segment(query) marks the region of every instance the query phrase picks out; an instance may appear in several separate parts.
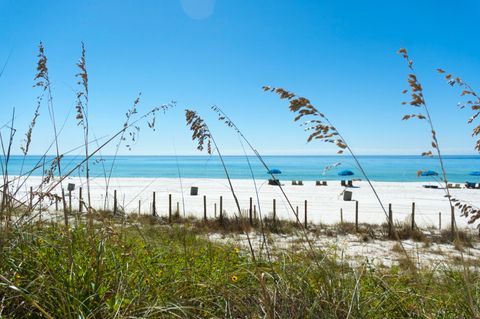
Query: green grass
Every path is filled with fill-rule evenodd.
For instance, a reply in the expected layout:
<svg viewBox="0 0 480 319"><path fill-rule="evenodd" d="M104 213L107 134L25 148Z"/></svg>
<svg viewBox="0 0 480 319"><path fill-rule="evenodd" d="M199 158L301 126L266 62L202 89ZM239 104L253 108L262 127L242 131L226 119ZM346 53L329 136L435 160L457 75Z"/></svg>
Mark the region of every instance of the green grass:
<svg viewBox="0 0 480 319"><path fill-rule="evenodd" d="M162 226L146 220L123 224L118 220L104 218L92 233L83 223L67 231L64 226L54 223L40 223L13 229L2 229L0 241L0 274L4 277L0 281L0 317L109 318L145 317L162 318L346 318L432 318L471 317L472 313L466 301L462 275L458 267L414 271L407 267L375 268L367 263L352 270L344 261L327 258L320 252L316 254L301 250L291 253L274 251L273 263L262 260L252 261L247 251L239 251L238 247L214 243L208 240L204 229L200 232L191 229L188 225ZM480 299L480 282L478 272L473 272L471 278L475 301Z"/></svg>

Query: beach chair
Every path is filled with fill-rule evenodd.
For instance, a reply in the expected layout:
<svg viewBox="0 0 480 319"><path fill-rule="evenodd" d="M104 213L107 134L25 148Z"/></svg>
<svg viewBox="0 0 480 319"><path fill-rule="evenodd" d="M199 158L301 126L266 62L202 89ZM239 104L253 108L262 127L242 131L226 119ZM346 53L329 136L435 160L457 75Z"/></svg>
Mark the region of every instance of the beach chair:
<svg viewBox="0 0 480 319"><path fill-rule="evenodd" d="M447 188L452 189L450 188L454 188L454 185L450 183L448 183L447 186Z"/></svg>
<svg viewBox="0 0 480 319"><path fill-rule="evenodd" d="M322 186L327 186L327 181L323 181L322 184Z"/></svg>
<svg viewBox="0 0 480 319"><path fill-rule="evenodd" d="M349 187L353 187L353 181L352 180L348 180L347 182L347 186Z"/></svg>
<svg viewBox="0 0 480 319"><path fill-rule="evenodd" d="M457 185L456 183L454 188L459 189L461 188L461 186L458 182Z"/></svg>
<svg viewBox="0 0 480 319"><path fill-rule="evenodd" d="M470 182L466 182L465 185L466 188L471 189L475 189L476 185L475 183Z"/></svg>
<svg viewBox="0 0 480 319"><path fill-rule="evenodd" d="M280 181L276 179L269 179L268 182L269 185L278 186L280 186Z"/></svg>
<svg viewBox="0 0 480 319"><path fill-rule="evenodd" d="M345 180L341 180L341 186L342 186L346 187L347 185L346 186L346 181Z"/></svg>
<svg viewBox="0 0 480 319"><path fill-rule="evenodd" d="M297 180L297 185L302 186L303 186L303 181L299 180L298 182Z"/></svg>
<svg viewBox="0 0 480 319"><path fill-rule="evenodd" d="M317 186L321 186L321 184L322 186L321 181L316 181L315 185Z"/></svg>
<svg viewBox="0 0 480 319"><path fill-rule="evenodd" d="M292 185L297 185L297 181L293 180L292 181Z"/></svg>

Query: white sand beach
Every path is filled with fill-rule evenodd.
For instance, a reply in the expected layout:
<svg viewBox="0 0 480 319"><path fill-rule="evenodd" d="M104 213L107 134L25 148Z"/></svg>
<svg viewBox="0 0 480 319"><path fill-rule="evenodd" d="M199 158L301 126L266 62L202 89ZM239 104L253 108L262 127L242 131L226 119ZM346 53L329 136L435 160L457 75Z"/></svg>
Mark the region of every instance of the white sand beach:
<svg viewBox="0 0 480 319"><path fill-rule="evenodd" d="M140 200L142 214L152 214L151 205L154 191L156 194L156 210L158 215L167 215L169 202L168 197L172 194L172 210L175 211L178 203L181 215L203 217L203 196L206 196L208 218L214 218L216 203L218 216L220 196L223 196L223 209L229 217L238 212L226 179L195 179L161 178L112 178L110 184L108 208L113 209L113 190L117 191L118 207L128 213L138 213ZM342 193L346 188L341 185L339 181L328 181L328 186L316 186L314 181L305 181L302 186L291 185L291 181L282 181L283 188L294 207L298 207L300 218L303 222L305 199L307 203L308 223L334 224L340 222L342 209L344 222L354 222L356 200L359 204L359 223L380 224L386 222L386 217L367 182L363 181L356 181L353 188L346 189L353 193L352 201L344 201ZM439 213L441 213L442 230L450 226L450 208L443 189L428 189L421 186L426 183L408 182L372 182L387 210L390 203L392 204L393 217L396 222L409 222L412 210L412 203L415 202L415 222L420 227L439 226ZM250 196L258 214L261 210L263 216L273 214L273 200L276 200L276 214L279 218L295 220L294 216L278 186L270 186L266 180L256 180L260 204L260 209L256 197L254 183L250 180L231 180L243 211L248 210ZM105 201L105 178L91 178L92 205L96 208L103 208ZM480 189L450 189L453 196L480 207ZM74 183L76 187L72 194L72 207L78 208L79 187L83 188L84 200L86 200L86 182L84 178L69 177L62 183L65 190L68 183ZM42 177L30 177L22 188L22 194L16 197L24 199L31 185L36 190ZM458 227L465 228L473 228L460 213L457 209L455 215ZM193 186L198 187L198 196L191 196L189 189ZM53 192L60 194L60 187Z"/></svg>

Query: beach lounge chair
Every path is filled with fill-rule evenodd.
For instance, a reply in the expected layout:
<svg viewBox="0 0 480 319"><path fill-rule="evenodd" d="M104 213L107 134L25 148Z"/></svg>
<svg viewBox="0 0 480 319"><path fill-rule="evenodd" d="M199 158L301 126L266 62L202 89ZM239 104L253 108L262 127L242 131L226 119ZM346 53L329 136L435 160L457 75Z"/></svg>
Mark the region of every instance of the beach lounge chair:
<svg viewBox="0 0 480 319"><path fill-rule="evenodd" d="M322 186L321 181L316 181L315 185L317 186L321 186L321 184Z"/></svg>
<svg viewBox="0 0 480 319"><path fill-rule="evenodd" d="M449 189L454 188L454 185L450 183L448 183L447 186L447 188L451 188Z"/></svg>
<svg viewBox="0 0 480 319"><path fill-rule="evenodd" d="M347 186L349 187L353 187L353 181L352 180L348 180L347 182Z"/></svg>
<svg viewBox="0 0 480 319"><path fill-rule="evenodd" d="M293 180L292 181L292 185L297 185L297 181Z"/></svg>
<svg viewBox="0 0 480 319"><path fill-rule="evenodd" d="M323 181L322 184L322 186L327 186L327 181Z"/></svg>
<svg viewBox="0 0 480 319"><path fill-rule="evenodd" d="M299 180L298 182L297 180L297 185L302 186L303 186L303 181Z"/></svg>
<svg viewBox="0 0 480 319"><path fill-rule="evenodd" d="M346 186L346 181L345 180L341 180L341 186L342 186L346 187L347 185Z"/></svg>
<svg viewBox="0 0 480 319"><path fill-rule="evenodd" d="M459 189L461 188L461 185L457 183L457 185L456 183L454 188Z"/></svg>
<svg viewBox="0 0 480 319"><path fill-rule="evenodd" d="M474 189L476 188L476 184L471 182L466 182L465 185L466 188L470 189Z"/></svg>
<svg viewBox="0 0 480 319"><path fill-rule="evenodd" d="M269 179L268 182L269 185L280 186L280 181L276 179Z"/></svg>

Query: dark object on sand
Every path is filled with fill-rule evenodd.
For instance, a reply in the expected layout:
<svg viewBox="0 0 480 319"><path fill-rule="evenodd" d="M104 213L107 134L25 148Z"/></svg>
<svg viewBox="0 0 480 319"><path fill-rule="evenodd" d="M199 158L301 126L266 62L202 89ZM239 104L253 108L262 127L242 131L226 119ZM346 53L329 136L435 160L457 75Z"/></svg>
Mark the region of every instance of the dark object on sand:
<svg viewBox="0 0 480 319"><path fill-rule="evenodd" d="M350 191L344 191L343 196L343 200L346 201L351 201L352 199L352 192Z"/></svg>
<svg viewBox="0 0 480 319"><path fill-rule="evenodd" d="M277 179L269 179L268 181L268 185L280 186L280 181Z"/></svg>
<svg viewBox="0 0 480 319"><path fill-rule="evenodd" d="M472 182L466 182L465 185L466 188L473 189L477 188L476 185L476 183Z"/></svg>
<svg viewBox="0 0 480 319"><path fill-rule="evenodd" d="M198 187L191 187L190 194L191 196L195 196L198 195Z"/></svg>

